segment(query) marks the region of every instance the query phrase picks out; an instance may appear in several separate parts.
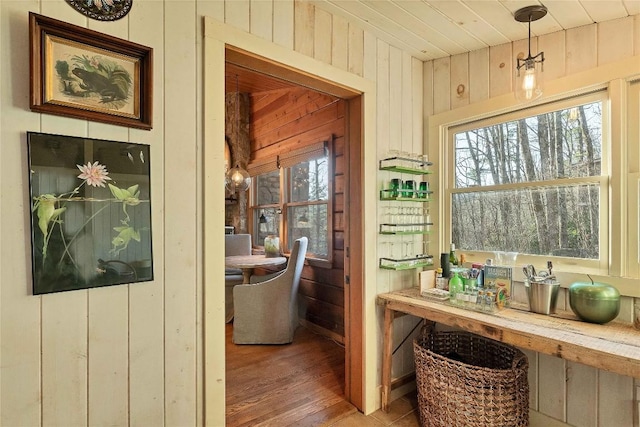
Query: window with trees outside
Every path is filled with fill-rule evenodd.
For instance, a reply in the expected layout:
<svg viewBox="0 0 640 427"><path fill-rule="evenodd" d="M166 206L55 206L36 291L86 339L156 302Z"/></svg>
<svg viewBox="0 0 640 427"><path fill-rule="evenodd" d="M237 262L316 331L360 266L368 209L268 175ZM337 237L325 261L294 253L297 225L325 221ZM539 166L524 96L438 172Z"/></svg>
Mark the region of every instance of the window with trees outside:
<svg viewBox="0 0 640 427"><path fill-rule="evenodd" d="M607 123L605 91L514 112L476 122L450 128L453 166L449 185L451 200L451 241L464 250L477 251L511 251L523 254L597 260L606 255L602 243L608 239L607 224L602 222L608 208L608 176L607 163L603 161L603 147L607 149L602 137L609 134L603 128Z"/></svg>
<svg viewBox="0 0 640 427"><path fill-rule="evenodd" d="M283 252L290 252L295 240L303 236L309 239L306 257L324 260L330 260L331 251L329 234L331 230L330 205L331 189L328 152L323 143L321 148L300 153L289 153L278 158L280 168L257 175L253 182L254 189L253 207L253 236L255 244L261 247L266 236L271 235L279 236Z"/></svg>

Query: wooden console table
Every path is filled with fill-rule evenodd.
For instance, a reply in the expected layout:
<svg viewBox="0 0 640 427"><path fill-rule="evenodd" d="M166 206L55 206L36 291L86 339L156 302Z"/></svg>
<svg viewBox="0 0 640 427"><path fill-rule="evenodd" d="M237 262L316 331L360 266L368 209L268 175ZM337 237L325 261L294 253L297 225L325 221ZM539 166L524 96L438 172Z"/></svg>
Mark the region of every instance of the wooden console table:
<svg viewBox="0 0 640 427"><path fill-rule="evenodd" d="M392 354L393 320L397 317L408 314L451 326L518 347L558 357L622 375L640 378L640 331L630 325L613 322L603 325L592 324L580 321L571 313L565 312L557 315L547 316L513 308L505 309L494 314L471 311L426 299L420 296L417 287L378 295L377 304L385 307L382 365L382 410L388 411L390 394L393 386L391 376Z"/></svg>

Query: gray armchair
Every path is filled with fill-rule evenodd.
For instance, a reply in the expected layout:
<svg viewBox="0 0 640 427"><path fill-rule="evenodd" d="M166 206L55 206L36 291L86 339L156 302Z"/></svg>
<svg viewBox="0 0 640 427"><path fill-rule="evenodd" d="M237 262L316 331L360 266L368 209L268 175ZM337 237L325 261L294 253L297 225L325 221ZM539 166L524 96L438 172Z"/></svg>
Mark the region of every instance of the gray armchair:
<svg viewBox="0 0 640 427"><path fill-rule="evenodd" d="M263 276L252 276L250 284L238 285L233 288L233 294L235 314L233 329L233 343L238 344L284 344L292 342L295 330L298 325L298 289L307 249L308 240L305 236L294 242L289 261L286 269L273 275Z"/></svg>
<svg viewBox="0 0 640 427"><path fill-rule="evenodd" d="M243 277L241 269L225 268L225 322L230 322L234 315L233 292L234 285L235 286L243 283ZM225 256L244 255L251 255L251 234L225 234Z"/></svg>

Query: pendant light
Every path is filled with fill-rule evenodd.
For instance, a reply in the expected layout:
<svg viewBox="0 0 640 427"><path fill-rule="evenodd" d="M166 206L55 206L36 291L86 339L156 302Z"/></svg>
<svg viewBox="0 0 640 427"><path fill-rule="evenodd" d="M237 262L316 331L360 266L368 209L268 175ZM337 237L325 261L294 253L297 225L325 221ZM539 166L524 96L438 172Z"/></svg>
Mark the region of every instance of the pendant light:
<svg viewBox="0 0 640 427"><path fill-rule="evenodd" d="M248 172L236 164L236 166L227 171L225 178L225 187L233 194L237 192L243 192L249 189L251 179ZM238 80L238 76L236 73L236 146L239 146L240 130L240 96Z"/></svg>
<svg viewBox="0 0 640 427"><path fill-rule="evenodd" d="M515 90L516 98L522 101L531 101L540 97L543 92L543 74L544 52L541 52L534 56L531 55L531 22L539 20L547 14L547 8L542 5L535 5L522 8L514 12L514 17L517 22L528 22L528 55L525 59L517 58L516 77L516 86Z"/></svg>

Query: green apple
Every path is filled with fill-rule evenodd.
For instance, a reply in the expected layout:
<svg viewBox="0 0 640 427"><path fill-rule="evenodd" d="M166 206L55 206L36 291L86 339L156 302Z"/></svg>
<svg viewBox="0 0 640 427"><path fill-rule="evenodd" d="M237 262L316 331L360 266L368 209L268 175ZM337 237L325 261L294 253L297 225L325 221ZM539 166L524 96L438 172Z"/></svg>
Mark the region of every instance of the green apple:
<svg viewBox="0 0 640 427"><path fill-rule="evenodd" d="M581 319L588 322L603 324L615 319L619 313L620 307L620 293L616 288L608 284L595 282L576 282L571 285L569 289L569 300L572 311Z"/></svg>

